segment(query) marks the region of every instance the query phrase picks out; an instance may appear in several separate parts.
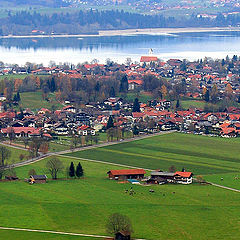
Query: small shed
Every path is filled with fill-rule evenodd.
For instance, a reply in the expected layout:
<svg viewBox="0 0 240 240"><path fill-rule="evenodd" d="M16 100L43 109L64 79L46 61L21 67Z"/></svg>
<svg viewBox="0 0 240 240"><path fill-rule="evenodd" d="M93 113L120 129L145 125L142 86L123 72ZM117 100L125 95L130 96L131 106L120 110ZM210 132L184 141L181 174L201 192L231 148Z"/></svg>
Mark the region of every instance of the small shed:
<svg viewBox="0 0 240 240"><path fill-rule="evenodd" d="M20 180L17 178L19 177L14 176L5 176L5 180L12 181Z"/></svg>
<svg viewBox="0 0 240 240"><path fill-rule="evenodd" d="M115 236L115 240L130 240L131 239L130 232L126 231L120 231L116 233Z"/></svg>
<svg viewBox="0 0 240 240"><path fill-rule="evenodd" d="M46 175L31 175L29 179L29 181L31 184L38 183L46 183L47 177Z"/></svg>

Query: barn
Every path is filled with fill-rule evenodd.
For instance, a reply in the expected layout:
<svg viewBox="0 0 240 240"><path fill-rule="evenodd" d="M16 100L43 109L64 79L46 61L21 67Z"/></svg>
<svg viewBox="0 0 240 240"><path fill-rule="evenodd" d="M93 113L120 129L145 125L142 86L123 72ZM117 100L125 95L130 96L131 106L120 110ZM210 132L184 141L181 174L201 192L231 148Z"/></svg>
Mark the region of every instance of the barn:
<svg viewBox="0 0 240 240"><path fill-rule="evenodd" d="M119 180L134 179L140 179L144 178L144 174L146 174L146 171L143 169L123 169L119 170L111 170L106 173L109 175L109 179Z"/></svg>
<svg viewBox="0 0 240 240"><path fill-rule="evenodd" d="M29 179L29 181L31 184L38 183L46 183L47 177L46 175L31 175Z"/></svg>

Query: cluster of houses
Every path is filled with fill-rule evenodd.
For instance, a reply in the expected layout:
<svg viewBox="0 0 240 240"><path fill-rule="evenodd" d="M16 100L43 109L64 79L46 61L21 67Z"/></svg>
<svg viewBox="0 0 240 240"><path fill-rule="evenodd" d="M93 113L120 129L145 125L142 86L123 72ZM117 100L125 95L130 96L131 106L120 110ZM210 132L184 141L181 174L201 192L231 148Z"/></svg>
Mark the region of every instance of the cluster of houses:
<svg viewBox="0 0 240 240"><path fill-rule="evenodd" d="M41 137L52 140L54 136L70 136L74 135L85 136L95 136L98 131L105 131L110 115L114 120L114 126L124 131L133 131L134 127L138 129L138 134L151 133L162 131L175 130L198 134L202 134L226 137L238 137L240 134L240 108L232 107L227 108L224 112L207 113L201 108L194 109L170 111L171 102L167 100L155 100L148 104L140 104L140 112L132 112L133 104L126 102L120 98L109 98L102 103L98 103L78 109L71 105L62 108L53 112L47 109L43 108L36 112L34 112L29 109L25 109L22 113L18 112L8 111L0 113L0 134L4 137L12 138L33 137ZM119 110L107 110L107 106L113 106L119 104ZM21 119L19 119L19 114L22 114Z"/></svg>
<svg viewBox="0 0 240 240"><path fill-rule="evenodd" d="M143 169L122 169L120 170L111 170L107 172L109 179L114 180L128 180L133 183L140 183L137 181L130 181L133 180L138 180L146 183L147 184L164 184L168 183L187 184L191 184L193 180L193 173L191 172L180 171L172 172L166 172L158 170L154 171L151 172L149 177L145 177L146 171Z"/></svg>
<svg viewBox="0 0 240 240"><path fill-rule="evenodd" d="M0 132L3 136L8 137L15 135L15 137L28 137L39 136L50 139L54 136L66 136L75 134L86 136L93 136L99 131L106 128L109 116L114 116L114 126L119 128L124 131L133 131L134 127L138 129L139 134L159 131L176 130L198 134L208 134L225 137L237 137L240 133L240 108L236 107L228 107L222 112L209 113L200 108L191 108L187 110L173 110L173 102L165 99L156 99L148 102L148 104L140 103L140 112L132 112L133 108L133 103L129 102L125 99L114 97L105 99L101 102L92 102L79 109L71 105L66 106L53 112L49 109L43 108L36 112L26 108L19 119L19 113L12 111L4 111L2 102L0 102ZM71 78L80 78L84 76L94 76L98 77L99 81L105 81L111 78L117 71L126 75L128 80L128 87L130 92L137 92L143 90L143 76L149 74L158 77L163 77L168 79L168 83L174 86L184 84L186 88L185 94L179 94L179 96L195 99L202 98L203 90L211 90L213 86L217 86L218 92L218 100L223 100L226 88L230 86L231 93L235 99L240 96L240 79L239 75L240 67L240 61L238 56L231 60L225 60L218 64L214 61L200 61L188 62L177 59L170 59L166 62L159 60L156 56L141 56L140 63L118 64L114 63L112 66L101 64L83 64L80 68L56 67L39 67L33 70L28 70L23 67L1 68L0 74L6 75L12 73L22 73L41 74L66 74ZM221 70L219 64L223 67L228 62L228 69Z"/></svg>

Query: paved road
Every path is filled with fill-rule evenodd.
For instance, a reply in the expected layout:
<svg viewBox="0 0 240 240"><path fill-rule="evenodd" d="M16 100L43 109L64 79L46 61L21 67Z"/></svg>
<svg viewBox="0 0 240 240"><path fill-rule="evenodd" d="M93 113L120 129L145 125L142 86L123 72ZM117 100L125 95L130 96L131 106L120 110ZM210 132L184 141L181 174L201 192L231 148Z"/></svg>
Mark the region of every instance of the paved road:
<svg viewBox="0 0 240 240"><path fill-rule="evenodd" d="M126 139L121 141L111 142L107 142L100 144L83 147L74 149L72 152L72 150L68 150L56 152L50 152L46 154L42 154L38 157L10 165L9 165L4 168L12 168L19 167L31 164L39 161L49 156L58 155L80 151L102 147L114 145L123 143L130 142L147 138L160 135L169 134L175 132L175 130L171 131L161 132L158 133L146 135L141 136L129 139ZM9 146L11 146L5 143L0 143L3 145ZM13 148L21 149L23 148L21 148L16 146Z"/></svg>
<svg viewBox="0 0 240 240"><path fill-rule="evenodd" d="M95 235L88 234L76 233L62 232L56 231L42 230L30 229L16 228L4 227L0 227L0 230L9 230L18 231L33 232L46 233L55 234L64 235L79 236L88 237L106 239L111 239L113 238L109 236ZM147 240L145 239L134 239L137 240Z"/></svg>

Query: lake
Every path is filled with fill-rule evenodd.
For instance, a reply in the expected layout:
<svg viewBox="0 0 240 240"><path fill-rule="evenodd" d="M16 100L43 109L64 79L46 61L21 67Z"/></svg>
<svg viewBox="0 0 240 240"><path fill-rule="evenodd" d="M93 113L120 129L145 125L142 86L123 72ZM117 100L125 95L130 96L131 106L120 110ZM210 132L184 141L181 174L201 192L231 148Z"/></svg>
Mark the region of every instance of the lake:
<svg viewBox="0 0 240 240"><path fill-rule="evenodd" d="M194 33L185 33L158 35L141 35L123 36L85 37L79 38L75 37L53 38L55 37L45 38L28 38L16 39L12 38L6 39L0 39L0 61L7 63L15 63L23 66L26 62L41 63L48 67L50 60L60 64L65 62L74 64L86 62L90 62L94 59L98 59L100 63L105 63L106 59L109 58L114 61L121 63L125 62L126 58L130 58L134 61L139 61L142 55L148 55L149 48L153 48L153 54L164 60L172 58L195 60L206 57L219 58L224 58L228 55L231 56L235 54L240 56L240 32L234 31L227 32L216 32Z"/></svg>

